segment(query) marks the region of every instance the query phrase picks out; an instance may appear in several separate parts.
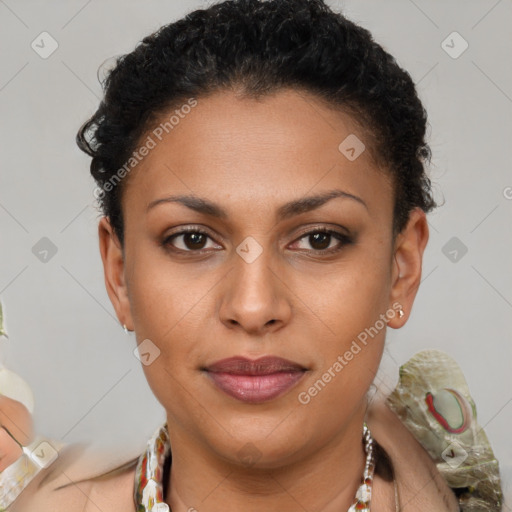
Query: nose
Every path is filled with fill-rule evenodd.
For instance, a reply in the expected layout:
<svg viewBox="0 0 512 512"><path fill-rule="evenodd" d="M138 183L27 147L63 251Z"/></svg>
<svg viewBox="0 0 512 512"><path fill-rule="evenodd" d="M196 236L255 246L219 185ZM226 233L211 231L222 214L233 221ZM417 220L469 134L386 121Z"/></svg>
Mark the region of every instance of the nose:
<svg viewBox="0 0 512 512"><path fill-rule="evenodd" d="M225 326L231 329L237 328L253 335L262 335L279 330L290 321L292 308L290 303L291 291L287 286L283 274L272 261L270 249L264 249L262 253L255 261L249 262L245 260L236 253L233 258L235 267L227 274L223 284L221 305L219 311L220 319Z"/></svg>

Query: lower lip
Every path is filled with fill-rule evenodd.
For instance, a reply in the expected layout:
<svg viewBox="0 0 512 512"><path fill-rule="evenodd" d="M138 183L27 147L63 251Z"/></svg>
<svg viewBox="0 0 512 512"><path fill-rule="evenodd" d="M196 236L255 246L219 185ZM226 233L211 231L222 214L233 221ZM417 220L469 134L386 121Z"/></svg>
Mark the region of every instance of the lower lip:
<svg viewBox="0 0 512 512"><path fill-rule="evenodd" d="M265 375L254 376L246 375L238 375L216 372L207 372L208 375L216 385L218 387L227 394L241 401L251 403L259 403L271 400L280 396L293 387L304 375L305 371L282 372Z"/></svg>

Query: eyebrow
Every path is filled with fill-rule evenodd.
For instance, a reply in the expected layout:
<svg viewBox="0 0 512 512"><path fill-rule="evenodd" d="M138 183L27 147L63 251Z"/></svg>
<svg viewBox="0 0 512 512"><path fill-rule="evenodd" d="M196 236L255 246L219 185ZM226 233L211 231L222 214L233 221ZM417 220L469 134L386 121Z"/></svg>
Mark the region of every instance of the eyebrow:
<svg viewBox="0 0 512 512"><path fill-rule="evenodd" d="M286 203L279 208L276 215L277 219L282 220L319 208L330 200L338 197L351 199L361 204L368 210L367 206L363 199L355 195L338 189L334 189L317 195L306 197ZM218 205L206 199L191 195L175 195L164 198L157 199L149 203L146 212L160 204L177 202L193 210L203 214L219 218L225 219L229 216L226 211Z"/></svg>

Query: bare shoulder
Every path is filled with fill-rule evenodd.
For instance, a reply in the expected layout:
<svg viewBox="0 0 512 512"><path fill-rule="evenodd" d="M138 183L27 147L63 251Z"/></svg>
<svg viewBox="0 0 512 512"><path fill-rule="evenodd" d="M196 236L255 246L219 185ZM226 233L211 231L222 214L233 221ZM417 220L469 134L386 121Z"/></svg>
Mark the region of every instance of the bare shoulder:
<svg viewBox="0 0 512 512"><path fill-rule="evenodd" d="M8 509L8 512L91 512L101 510L107 512L135 512L135 506L133 500L133 490L136 459L129 460L118 466L106 472L101 471L97 472L98 476L80 477L91 473L90 460L85 461L81 460L70 462L74 450L71 446L58 461L48 468L40 472Z"/></svg>

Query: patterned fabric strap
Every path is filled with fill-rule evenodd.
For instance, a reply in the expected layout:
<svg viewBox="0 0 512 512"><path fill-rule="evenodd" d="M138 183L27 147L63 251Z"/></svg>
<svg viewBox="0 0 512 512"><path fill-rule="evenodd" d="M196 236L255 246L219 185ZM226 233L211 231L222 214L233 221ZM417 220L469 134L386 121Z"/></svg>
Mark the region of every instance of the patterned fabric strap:
<svg viewBox="0 0 512 512"><path fill-rule="evenodd" d="M141 456L136 467L134 497L137 512L167 512L170 508L164 503L163 490L163 468L165 460L170 454L170 442L166 423L156 431L156 433L149 440L145 451Z"/></svg>
<svg viewBox="0 0 512 512"><path fill-rule="evenodd" d="M39 472L42 469L32 461L29 456L23 453L20 458L0 473L0 512L5 511L16 499L32 480Z"/></svg>

